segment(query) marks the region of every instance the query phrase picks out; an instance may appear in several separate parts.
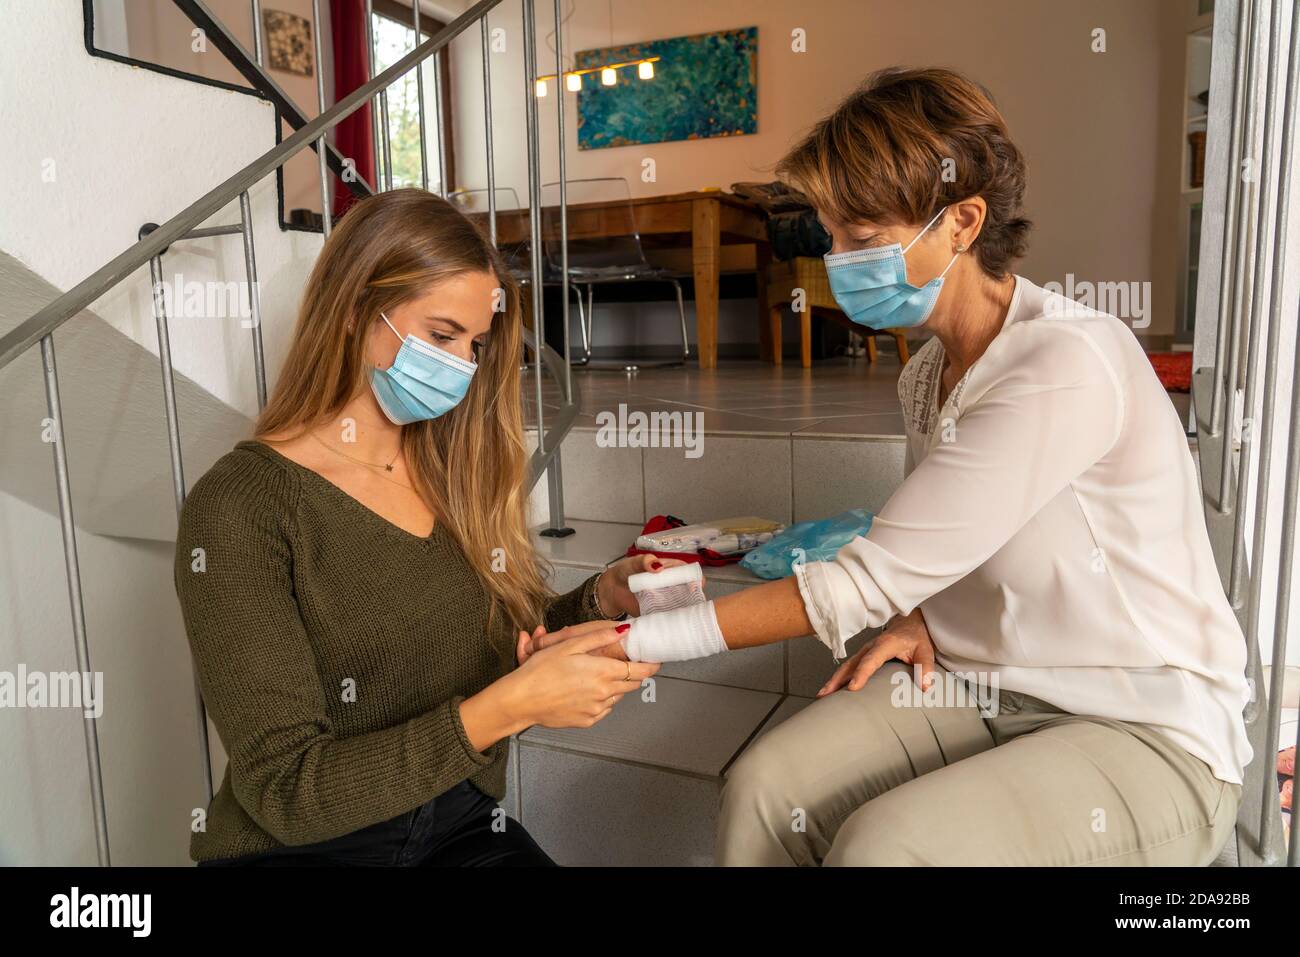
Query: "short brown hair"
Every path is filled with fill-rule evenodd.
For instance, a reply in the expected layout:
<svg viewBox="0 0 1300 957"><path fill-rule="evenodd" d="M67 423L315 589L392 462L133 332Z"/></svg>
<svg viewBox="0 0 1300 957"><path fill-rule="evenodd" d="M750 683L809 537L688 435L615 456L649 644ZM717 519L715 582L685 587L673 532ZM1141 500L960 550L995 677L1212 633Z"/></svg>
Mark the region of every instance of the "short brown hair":
<svg viewBox="0 0 1300 957"><path fill-rule="evenodd" d="M1007 274L1010 262L1024 255L1030 222L1020 214L1025 184L1025 163L989 93L973 81L951 70L890 68L874 74L778 163L776 173L806 194L814 206L842 222L925 223L947 205L978 195L987 203L987 217L973 248L984 271L997 279Z"/></svg>

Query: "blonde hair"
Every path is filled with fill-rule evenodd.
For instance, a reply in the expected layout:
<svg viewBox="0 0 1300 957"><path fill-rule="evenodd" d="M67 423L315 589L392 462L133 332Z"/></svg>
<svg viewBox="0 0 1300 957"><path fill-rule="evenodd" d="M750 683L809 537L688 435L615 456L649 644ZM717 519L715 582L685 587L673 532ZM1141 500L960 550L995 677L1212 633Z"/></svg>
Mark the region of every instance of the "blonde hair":
<svg viewBox="0 0 1300 957"><path fill-rule="evenodd" d="M545 598L549 595L527 529L526 451L522 426L519 365L522 344L520 295L494 248L470 221L448 202L421 189L399 189L371 196L353 205L332 232L315 265L303 297L289 353L269 401L256 424L255 437L303 433L332 419L368 382L367 338L380 314L425 293L431 285L461 274L483 271L495 275L504 293L504 309L494 313L488 342L464 400L439 418L402 426L401 446L415 489L457 541L490 596L489 627L500 604L515 627L530 629L540 622ZM505 570L493 571L493 554L508 555Z"/></svg>

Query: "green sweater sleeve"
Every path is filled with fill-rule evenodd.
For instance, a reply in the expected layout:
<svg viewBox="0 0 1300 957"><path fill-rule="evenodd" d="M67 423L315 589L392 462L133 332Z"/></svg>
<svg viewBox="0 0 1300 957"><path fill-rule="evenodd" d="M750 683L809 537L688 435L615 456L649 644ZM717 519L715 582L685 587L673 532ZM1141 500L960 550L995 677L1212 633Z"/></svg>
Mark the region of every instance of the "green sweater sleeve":
<svg viewBox="0 0 1300 957"><path fill-rule="evenodd" d="M553 596L545 608L544 623L547 631L554 631L572 625L604 618L596 602L596 584L599 574L592 576L569 592Z"/></svg>
<svg viewBox="0 0 1300 957"><path fill-rule="evenodd" d="M480 754L469 743L459 715L459 697L445 701L404 723L348 738L336 738L310 644L294 594L292 557L297 481L282 469L234 475L215 469L196 485L183 511L178 532L175 581L204 701L229 757L232 788L241 807L257 825L282 844L295 845L326 840L399 815L440 794L496 759L495 748Z"/></svg>

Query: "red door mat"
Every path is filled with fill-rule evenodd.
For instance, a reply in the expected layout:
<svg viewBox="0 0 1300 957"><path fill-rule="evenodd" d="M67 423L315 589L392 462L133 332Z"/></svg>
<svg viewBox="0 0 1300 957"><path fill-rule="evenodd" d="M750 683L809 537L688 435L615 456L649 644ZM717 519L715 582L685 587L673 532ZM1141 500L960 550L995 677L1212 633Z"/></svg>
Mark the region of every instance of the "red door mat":
<svg viewBox="0 0 1300 957"><path fill-rule="evenodd" d="M1152 352L1146 353L1161 383L1168 392L1188 393L1191 389L1192 365L1193 354L1187 350L1180 352Z"/></svg>

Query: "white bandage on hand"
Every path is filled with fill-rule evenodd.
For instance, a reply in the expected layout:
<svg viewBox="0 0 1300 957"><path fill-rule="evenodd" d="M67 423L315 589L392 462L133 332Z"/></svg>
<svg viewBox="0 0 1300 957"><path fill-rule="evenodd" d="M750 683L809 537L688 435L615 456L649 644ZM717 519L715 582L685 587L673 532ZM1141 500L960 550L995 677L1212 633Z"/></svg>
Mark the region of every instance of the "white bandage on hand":
<svg viewBox="0 0 1300 957"><path fill-rule="evenodd" d="M628 578L628 588L636 596L641 616L675 609L707 601L703 588L703 574L700 566L694 562L678 566L672 566L657 572L645 572L632 575Z"/></svg>
<svg viewBox="0 0 1300 957"><path fill-rule="evenodd" d="M728 650L717 622L713 600L668 611L648 615L634 620L629 631L621 641L629 660L659 663L692 659L711 656Z"/></svg>

